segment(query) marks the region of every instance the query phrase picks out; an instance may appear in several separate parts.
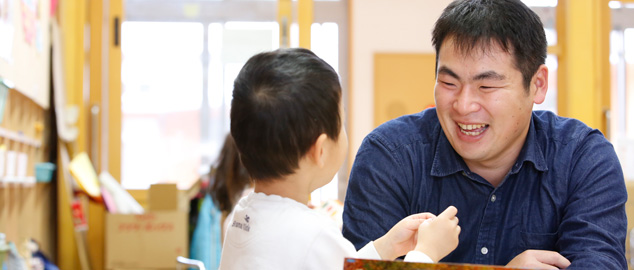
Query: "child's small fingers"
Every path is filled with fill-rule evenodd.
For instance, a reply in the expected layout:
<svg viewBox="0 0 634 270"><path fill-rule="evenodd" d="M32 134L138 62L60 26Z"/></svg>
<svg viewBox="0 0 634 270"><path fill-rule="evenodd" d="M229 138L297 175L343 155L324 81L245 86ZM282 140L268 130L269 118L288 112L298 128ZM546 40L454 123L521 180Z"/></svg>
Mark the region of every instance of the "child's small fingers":
<svg viewBox="0 0 634 270"><path fill-rule="evenodd" d="M406 227L411 230L416 230L422 223L426 221L433 220L435 217L435 215L428 213L422 213L420 214L415 214L408 217L405 221Z"/></svg>
<svg viewBox="0 0 634 270"><path fill-rule="evenodd" d="M440 218L441 217L446 217L444 218L450 219L456 216L457 212L457 208L453 206L450 206L437 216Z"/></svg>
<svg viewBox="0 0 634 270"><path fill-rule="evenodd" d="M428 220L424 220L423 223L422 221L418 228L419 230L430 225L433 220L434 219L426 219Z"/></svg>
<svg viewBox="0 0 634 270"><path fill-rule="evenodd" d="M413 219L418 219L423 220L436 217L434 214L427 212L423 213L420 213L411 215L410 217Z"/></svg>

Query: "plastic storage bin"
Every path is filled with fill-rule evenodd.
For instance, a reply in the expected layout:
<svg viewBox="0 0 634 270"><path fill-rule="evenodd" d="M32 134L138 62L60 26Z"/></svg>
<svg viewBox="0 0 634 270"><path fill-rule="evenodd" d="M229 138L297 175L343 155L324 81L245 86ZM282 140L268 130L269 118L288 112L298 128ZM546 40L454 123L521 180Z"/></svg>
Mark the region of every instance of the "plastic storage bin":
<svg viewBox="0 0 634 270"><path fill-rule="evenodd" d="M48 162L42 162L44 163L39 163L35 165L35 177L37 182L46 183L50 182L52 178L53 173L56 169L56 165L52 163Z"/></svg>

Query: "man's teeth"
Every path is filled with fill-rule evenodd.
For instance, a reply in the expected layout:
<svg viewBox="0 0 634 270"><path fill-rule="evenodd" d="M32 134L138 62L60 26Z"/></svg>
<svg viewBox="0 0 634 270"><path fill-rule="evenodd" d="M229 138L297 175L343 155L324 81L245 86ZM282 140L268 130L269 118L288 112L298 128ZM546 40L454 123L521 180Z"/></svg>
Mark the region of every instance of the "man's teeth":
<svg viewBox="0 0 634 270"><path fill-rule="evenodd" d="M485 124L468 124L470 125L464 124L460 124L460 123L458 124L462 130L471 130L478 129L488 126Z"/></svg>
<svg viewBox="0 0 634 270"><path fill-rule="evenodd" d="M484 128L488 126L485 124L460 124L459 122L460 131L464 134L471 136L475 136L479 135L484 132Z"/></svg>

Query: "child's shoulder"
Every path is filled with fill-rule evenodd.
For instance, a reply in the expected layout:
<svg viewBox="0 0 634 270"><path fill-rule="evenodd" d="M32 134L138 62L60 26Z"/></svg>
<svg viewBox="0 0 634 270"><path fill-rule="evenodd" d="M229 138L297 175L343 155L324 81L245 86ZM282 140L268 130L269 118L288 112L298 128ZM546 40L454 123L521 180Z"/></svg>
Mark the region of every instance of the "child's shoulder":
<svg viewBox="0 0 634 270"><path fill-rule="evenodd" d="M319 228L336 223L322 213L312 209L307 206L292 199L275 195L267 195L262 193L252 192L239 203L242 212L246 213L251 212L258 216L262 219L267 220L273 223L305 223L304 227L315 227Z"/></svg>
<svg viewBox="0 0 634 270"><path fill-rule="evenodd" d="M269 237L276 238L282 237L286 239L295 239L307 241L324 235L338 234L342 237L336 222L324 214L294 200L276 195L268 195L261 193L251 193L238 204L234 217L234 223L238 226L246 229L247 225L249 230L246 234L258 235L261 240Z"/></svg>

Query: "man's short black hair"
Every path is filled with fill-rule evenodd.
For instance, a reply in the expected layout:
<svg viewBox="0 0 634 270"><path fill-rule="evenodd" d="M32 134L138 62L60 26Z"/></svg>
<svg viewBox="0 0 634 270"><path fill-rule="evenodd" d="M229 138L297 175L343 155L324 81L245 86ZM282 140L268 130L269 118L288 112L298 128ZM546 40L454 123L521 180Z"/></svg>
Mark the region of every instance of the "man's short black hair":
<svg viewBox="0 0 634 270"><path fill-rule="evenodd" d="M436 67L438 63L438 54L444 41L452 39L457 49L466 54L475 49L482 49L486 52L492 43L497 43L504 51L508 52L513 56L516 68L522 73L524 86L527 92L530 82L540 65L544 64L547 54L547 43L543 25L537 14L519 0L457 0L448 5L436 23L432 35L432 40L436 53Z"/></svg>
<svg viewBox="0 0 634 270"><path fill-rule="evenodd" d="M337 140L341 126L340 110L341 88L338 75L332 67L308 49L294 48L261 53L250 58L243 67L235 80L231 108L231 132L241 156L241 160L254 180L259 181L277 178L293 173L298 167L300 159L304 156L320 135L325 133L330 139Z"/></svg>

